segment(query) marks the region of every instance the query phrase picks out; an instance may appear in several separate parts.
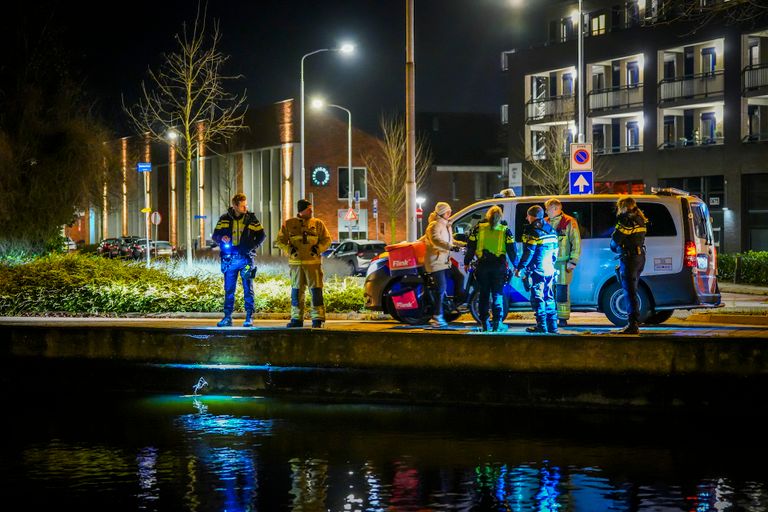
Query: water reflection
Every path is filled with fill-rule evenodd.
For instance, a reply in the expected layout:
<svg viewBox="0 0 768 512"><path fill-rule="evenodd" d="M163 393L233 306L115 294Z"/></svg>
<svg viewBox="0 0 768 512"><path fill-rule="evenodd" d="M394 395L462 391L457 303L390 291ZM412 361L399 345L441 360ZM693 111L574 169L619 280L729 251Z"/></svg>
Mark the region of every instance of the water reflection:
<svg viewBox="0 0 768 512"><path fill-rule="evenodd" d="M23 424L16 436L5 438L0 474L11 494L36 494L31 505L124 501L129 509L243 510L311 512L339 511L386 512L463 510L468 511L553 512L558 511L768 511L767 477L763 464L722 458L720 451L702 454L699 446L666 445L664 439L640 446L532 436L528 433L484 432L481 424L472 422L470 429L446 428L442 417L414 424L414 409L326 407L226 399L219 397L188 397L141 405L141 415L134 410L105 413L103 431L114 434L128 417L143 419L117 435L97 434L96 428L83 435L84 427L95 418L84 414L65 420L50 416L41 432L23 437ZM460 414L449 418L458 426ZM16 448L9 440L21 437ZM415 410L426 417L430 410Z"/></svg>

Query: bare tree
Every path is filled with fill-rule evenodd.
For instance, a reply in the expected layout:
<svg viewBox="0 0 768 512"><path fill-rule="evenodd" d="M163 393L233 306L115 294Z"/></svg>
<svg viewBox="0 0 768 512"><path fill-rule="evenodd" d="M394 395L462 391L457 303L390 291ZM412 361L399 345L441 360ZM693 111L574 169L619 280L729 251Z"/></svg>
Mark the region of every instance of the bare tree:
<svg viewBox="0 0 768 512"><path fill-rule="evenodd" d="M540 194L549 195L561 195L569 193L570 158L562 130L554 129L546 132L544 136L544 150L542 155L525 155L528 164L524 170L524 177L527 182L537 188ZM605 178L610 172L603 159L595 158L594 173L595 180Z"/></svg>
<svg viewBox="0 0 768 512"><path fill-rule="evenodd" d="M179 135L176 147L185 165L185 223L187 261L192 262L191 178L193 158L199 156L209 143L227 141L239 130L244 127L246 93L241 96L227 92L224 86L230 81L242 77L224 75L223 66L230 58L218 49L221 39L218 22L214 21L211 36L207 37L206 10L199 5L192 29L183 24L181 33L175 35L177 50L173 53L164 56L164 61L157 73L149 69L149 84L141 82L141 99L131 107L123 106L138 133L157 141L167 141L168 133L174 129Z"/></svg>
<svg viewBox="0 0 768 512"><path fill-rule="evenodd" d="M740 24L757 20L768 13L768 4L763 0L739 0L717 1L711 0L707 1L701 0L667 0L659 2L659 8L653 17L655 24L665 24L683 21L692 22L692 33L714 21L721 21L727 24Z"/></svg>
<svg viewBox="0 0 768 512"><path fill-rule="evenodd" d="M367 175L369 185L381 202L382 208L389 216L390 228L390 243L396 243L396 229L398 218L404 210L406 205L406 182L407 174L405 121L401 118L383 115L380 119L380 127L384 138L378 141L378 147L375 152L362 155L365 165L370 171ZM432 164L432 157L431 150L426 140L422 137L418 137L416 143L416 185L418 189L424 182L428 171Z"/></svg>

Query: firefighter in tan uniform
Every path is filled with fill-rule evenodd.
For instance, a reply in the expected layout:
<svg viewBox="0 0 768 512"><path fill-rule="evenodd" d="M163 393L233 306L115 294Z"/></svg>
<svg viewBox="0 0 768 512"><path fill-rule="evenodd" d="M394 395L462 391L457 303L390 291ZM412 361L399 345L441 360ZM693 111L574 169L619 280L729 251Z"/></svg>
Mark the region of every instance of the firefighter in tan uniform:
<svg viewBox="0 0 768 512"><path fill-rule="evenodd" d="M562 204L557 198L551 198L545 202L548 222L557 234L558 242L558 256L556 262L557 277L555 284L555 293L558 321L560 327L566 326L569 318L571 309L569 288L573 277L573 272L579 262L580 254L580 234L577 219L562 212Z"/></svg>
<svg viewBox="0 0 768 512"><path fill-rule="evenodd" d="M321 264L321 254L331 245L331 235L322 220L313 217L312 204L304 198L297 202L298 217L286 220L280 229L277 240L277 246L289 254L289 263L291 282L291 319L286 327L303 327L305 300L305 288L309 287L311 296L311 316L313 328L321 328L325 320L325 310L323 300L323 274Z"/></svg>

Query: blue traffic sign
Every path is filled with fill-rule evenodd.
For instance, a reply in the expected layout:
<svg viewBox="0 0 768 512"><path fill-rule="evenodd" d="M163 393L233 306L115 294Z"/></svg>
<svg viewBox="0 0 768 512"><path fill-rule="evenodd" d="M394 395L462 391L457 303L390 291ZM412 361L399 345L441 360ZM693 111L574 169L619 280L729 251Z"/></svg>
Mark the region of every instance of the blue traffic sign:
<svg viewBox="0 0 768 512"><path fill-rule="evenodd" d="M574 154L574 159L577 163L581 164L585 164L589 162L590 157L589 152L583 149L579 149L581 150L577 150Z"/></svg>
<svg viewBox="0 0 768 512"><path fill-rule="evenodd" d="M569 176L569 192L571 195L584 194L590 194L594 192L593 171L570 171Z"/></svg>
<svg viewBox="0 0 768 512"><path fill-rule="evenodd" d="M194 215L194 219L205 219L208 217L205 215Z"/></svg>
<svg viewBox="0 0 768 512"><path fill-rule="evenodd" d="M151 168L152 166L150 162L138 162L137 165L137 171L140 172L151 172Z"/></svg>

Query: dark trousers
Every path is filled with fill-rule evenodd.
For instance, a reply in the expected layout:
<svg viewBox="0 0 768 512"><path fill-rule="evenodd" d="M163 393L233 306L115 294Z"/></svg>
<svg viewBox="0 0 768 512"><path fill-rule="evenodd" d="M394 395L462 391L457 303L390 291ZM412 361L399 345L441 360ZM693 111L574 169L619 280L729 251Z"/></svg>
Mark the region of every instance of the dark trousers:
<svg viewBox="0 0 768 512"><path fill-rule="evenodd" d="M244 295L245 311L253 314L254 308L253 280L251 278L251 273L252 263L251 258L237 254L229 257L223 257L221 263L221 270L224 276L224 289L225 293L224 308L224 312L225 316L230 316L234 310L235 294L237 284L238 276L240 276L242 283Z"/></svg>
<svg viewBox="0 0 768 512"><path fill-rule="evenodd" d="M536 318L537 325L544 327L549 323L554 323L555 328L557 325L557 312L556 303L554 297L554 275L546 276L534 271L531 275L531 290L530 295L532 308Z"/></svg>
<svg viewBox="0 0 768 512"><path fill-rule="evenodd" d="M443 270L429 273L432 281L430 288L432 299L434 305L433 314L435 316L439 316L443 314L443 298L446 294L448 273L450 272L450 269Z"/></svg>
<svg viewBox="0 0 768 512"><path fill-rule="evenodd" d="M491 302L492 316L494 324L497 328L503 312L503 289L507 270L505 261L499 258L480 258L476 271L476 275L479 293L479 312L481 323L485 325L489 314L489 297Z"/></svg>
<svg viewBox="0 0 768 512"><path fill-rule="evenodd" d="M631 255L622 256L620 263L620 267L621 285L624 291L627 303L628 319L629 326L636 326L640 323L639 312L639 303L637 294L639 279L645 264L645 254Z"/></svg>

